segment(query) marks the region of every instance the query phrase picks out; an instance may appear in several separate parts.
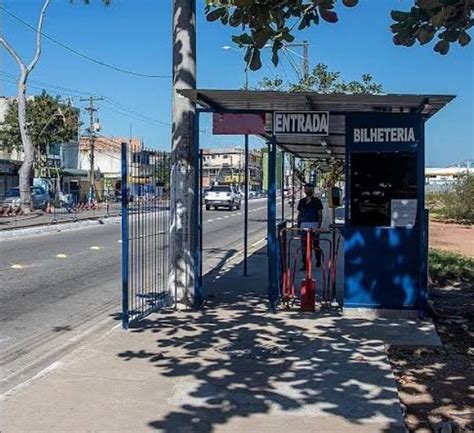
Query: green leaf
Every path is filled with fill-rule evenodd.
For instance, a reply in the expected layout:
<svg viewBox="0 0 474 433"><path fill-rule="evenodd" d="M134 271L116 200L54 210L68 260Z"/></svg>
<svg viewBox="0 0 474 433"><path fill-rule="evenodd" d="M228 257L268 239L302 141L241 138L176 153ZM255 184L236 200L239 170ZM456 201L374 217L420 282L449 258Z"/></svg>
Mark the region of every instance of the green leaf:
<svg viewBox="0 0 474 433"><path fill-rule="evenodd" d="M212 22L217 20L223 16L224 14L225 16L226 8L222 7L220 7L208 13L206 17L207 21Z"/></svg>
<svg viewBox="0 0 474 433"><path fill-rule="evenodd" d="M412 15L408 12L407 12L392 10L391 13L391 17L394 21L401 22L406 20Z"/></svg>
<svg viewBox="0 0 474 433"><path fill-rule="evenodd" d="M427 28L423 27L419 29L417 37L418 37L419 43L423 45L429 43L433 38L435 34L435 29L433 28Z"/></svg>
<svg viewBox="0 0 474 433"><path fill-rule="evenodd" d="M463 31L459 37L458 41L461 46L465 46L469 44L471 40L471 38L469 34L467 32Z"/></svg>
<svg viewBox="0 0 474 433"><path fill-rule="evenodd" d="M358 4L358 0L343 0L343 2L344 6L349 7L353 7L357 5Z"/></svg>
<svg viewBox="0 0 474 433"><path fill-rule="evenodd" d="M447 30L443 32L442 32L440 36L445 40L449 42L455 42L457 41L459 37L461 32L458 30Z"/></svg>
<svg viewBox="0 0 474 433"><path fill-rule="evenodd" d="M335 23L338 21L338 17L336 13L332 11L321 8L319 9L319 13L322 19L323 19L327 22L331 23Z"/></svg>
<svg viewBox="0 0 474 433"><path fill-rule="evenodd" d="M270 27L266 27L257 31L253 36L254 43L257 48L263 48L270 38L272 36L273 32L271 28Z"/></svg>
<svg viewBox="0 0 474 433"><path fill-rule="evenodd" d="M251 70L255 71L260 69L262 65L261 60L260 54L260 50L254 47L252 57L249 66Z"/></svg>
<svg viewBox="0 0 474 433"><path fill-rule="evenodd" d="M445 40L441 40L437 42L437 43L434 47L434 51L435 51L443 55L445 55L448 53L450 46L449 42Z"/></svg>

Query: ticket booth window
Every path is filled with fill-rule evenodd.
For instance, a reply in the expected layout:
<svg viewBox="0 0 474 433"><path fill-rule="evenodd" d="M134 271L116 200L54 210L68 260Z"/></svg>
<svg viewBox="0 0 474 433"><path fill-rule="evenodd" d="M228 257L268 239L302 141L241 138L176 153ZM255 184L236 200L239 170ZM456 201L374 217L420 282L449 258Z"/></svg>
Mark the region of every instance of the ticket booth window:
<svg viewBox="0 0 474 433"><path fill-rule="evenodd" d="M411 199L417 199L417 158L416 153L393 153L369 152L367 153L352 153L350 160L350 174L351 178L350 197L350 203L351 225L356 226L391 226L391 206L392 200Z"/></svg>

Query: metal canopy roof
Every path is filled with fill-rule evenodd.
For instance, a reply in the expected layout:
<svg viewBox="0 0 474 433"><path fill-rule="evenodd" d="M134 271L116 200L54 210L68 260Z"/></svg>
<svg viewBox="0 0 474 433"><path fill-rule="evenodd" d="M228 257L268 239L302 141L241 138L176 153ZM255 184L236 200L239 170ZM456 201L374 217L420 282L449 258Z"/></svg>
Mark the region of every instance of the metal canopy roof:
<svg viewBox="0 0 474 433"><path fill-rule="evenodd" d="M269 138L272 130L272 111L330 111L329 136L325 137L294 135L277 136L278 145L287 151L303 158L330 160L331 158L344 159L345 151L345 114L352 112L420 113L426 118L430 118L456 97L452 95L383 94L378 95L366 94L322 94L314 92L291 92L243 90L182 89L177 91L202 107L217 112L267 112L265 138Z"/></svg>

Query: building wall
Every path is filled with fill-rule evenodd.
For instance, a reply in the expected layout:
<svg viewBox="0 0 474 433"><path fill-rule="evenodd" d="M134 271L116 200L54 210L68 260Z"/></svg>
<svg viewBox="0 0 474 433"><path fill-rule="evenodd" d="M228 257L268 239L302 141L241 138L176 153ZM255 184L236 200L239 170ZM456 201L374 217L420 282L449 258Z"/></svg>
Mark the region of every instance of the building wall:
<svg viewBox="0 0 474 433"><path fill-rule="evenodd" d="M218 181L222 183L240 183L241 186L244 182L245 160L245 154L244 149L235 147L227 148L203 149L203 186L207 187ZM249 181L251 189L261 189L262 179L261 155L260 151L249 151Z"/></svg>

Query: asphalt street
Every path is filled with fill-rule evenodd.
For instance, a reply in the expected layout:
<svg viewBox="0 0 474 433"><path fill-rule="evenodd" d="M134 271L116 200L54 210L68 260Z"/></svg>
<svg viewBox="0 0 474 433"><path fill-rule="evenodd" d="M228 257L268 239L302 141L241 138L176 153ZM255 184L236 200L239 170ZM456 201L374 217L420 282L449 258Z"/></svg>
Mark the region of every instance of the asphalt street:
<svg viewBox="0 0 474 433"><path fill-rule="evenodd" d="M0 240L0 366L1 372L0 393L27 379L53 361L64 352L79 344L88 334L110 326L118 319L120 300L120 222L104 224L59 232ZM203 241L204 273L214 270L243 249L243 208L238 211L203 211L204 232ZM266 234L266 199L249 201L249 245L264 238Z"/></svg>

